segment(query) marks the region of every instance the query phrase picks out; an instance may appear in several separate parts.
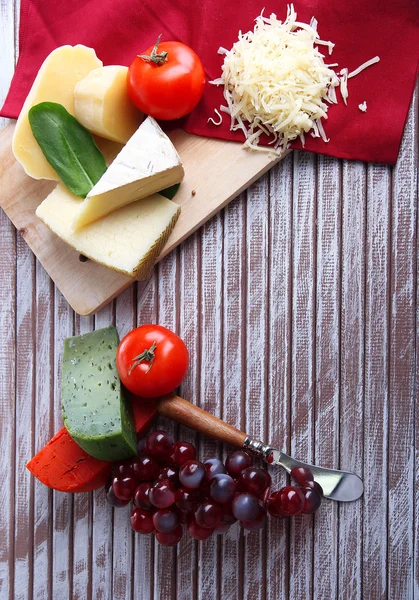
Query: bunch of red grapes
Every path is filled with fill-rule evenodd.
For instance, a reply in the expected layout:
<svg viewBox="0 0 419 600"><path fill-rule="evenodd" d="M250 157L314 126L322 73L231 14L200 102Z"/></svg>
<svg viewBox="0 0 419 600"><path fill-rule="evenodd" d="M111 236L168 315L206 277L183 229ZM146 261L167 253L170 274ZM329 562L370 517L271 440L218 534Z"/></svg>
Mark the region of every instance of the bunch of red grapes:
<svg viewBox="0 0 419 600"><path fill-rule="evenodd" d="M236 520L246 529L255 530L263 528L267 511L272 516L278 518L294 516L301 513L314 513L320 506L323 493L321 488L313 479L312 473L306 468L296 468L290 473L300 486L287 486L271 493L271 477L266 470L252 466L252 458L247 452L240 450L230 453L224 463L215 457L202 462L196 460L196 448L188 442L174 442L170 434L159 430L138 441L138 456L126 461L115 463L112 477L106 487L107 500L113 507L122 507L133 501L134 506L130 518L132 529L141 534L155 534L157 541L164 546L175 546L182 537L184 524L189 535L198 540L203 540L214 534L224 534Z"/></svg>

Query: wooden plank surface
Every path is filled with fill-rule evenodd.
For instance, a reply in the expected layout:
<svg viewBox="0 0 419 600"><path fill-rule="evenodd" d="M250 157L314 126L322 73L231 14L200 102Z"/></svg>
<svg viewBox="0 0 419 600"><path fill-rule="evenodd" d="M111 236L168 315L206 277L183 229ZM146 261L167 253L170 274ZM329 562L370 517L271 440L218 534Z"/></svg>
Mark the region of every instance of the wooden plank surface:
<svg viewBox="0 0 419 600"><path fill-rule="evenodd" d="M340 367L339 414L340 424L339 463L344 458L348 469L361 474L363 469L364 439L363 435L364 413L364 362L365 278L366 271L365 266L366 192L366 168L365 164L348 162L343 164L342 183L342 217L341 280L340 345ZM363 503L352 503L339 507L338 535L339 555L338 597L360 598L362 594L363 540L362 532L363 522Z"/></svg>
<svg viewBox="0 0 419 600"><path fill-rule="evenodd" d="M419 505L418 317L418 96L416 92L396 168L336 160L302 153L290 155L160 262L147 282L135 283L93 317L77 316L2 211L0 215L1 236L0 449L4 466L0 491L0 599L161 600L177 599L252 600L336 599L353 600L419 600ZM101 491L74 497L48 490L25 471L25 464L60 425L60 361L63 337L115 323L122 335L138 323L159 322L177 331L187 341L192 361L180 393L226 420L307 460L352 470L365 477L365 495L361 501L344 505L325 502L317 515L297 518L292 522L269 520L264 532L245 533L238 529L201 543L185 537L176 549L166 549L130 530L128 509L111 510ZM1 93L4 98L14 67L18 9L10 0L0 0ZM225 456L228 448L161 419L159 425L198 445L200 457ZM275 488L287 481L283 473L271 471Z"/></svg>

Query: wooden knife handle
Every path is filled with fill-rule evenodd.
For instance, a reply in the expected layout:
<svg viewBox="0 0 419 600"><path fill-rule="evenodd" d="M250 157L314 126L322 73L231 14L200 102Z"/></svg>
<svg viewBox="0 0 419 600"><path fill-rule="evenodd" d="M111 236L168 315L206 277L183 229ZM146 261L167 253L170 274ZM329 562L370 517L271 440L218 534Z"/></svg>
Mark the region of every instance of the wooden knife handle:
<svg viewBox="0 0 419 600"><path fill-rule="evenodd" d="M165 396L158 400L157 407L158 413L189 427L205 435L235 446L242 447L247 434L205 411L188 401L178 396Z"/></svg>

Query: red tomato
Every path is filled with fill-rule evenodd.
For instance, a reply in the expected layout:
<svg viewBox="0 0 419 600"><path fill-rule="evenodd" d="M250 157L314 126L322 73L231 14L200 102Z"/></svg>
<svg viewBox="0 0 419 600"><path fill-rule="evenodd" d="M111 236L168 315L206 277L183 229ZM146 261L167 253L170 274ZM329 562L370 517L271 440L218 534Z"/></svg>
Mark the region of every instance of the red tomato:
<svg viewBox="0 0 419 600"><path fill-rule="evenodd" d="M187 372L189 356L186 346L180 337L163 326L151 324L138 327L127 334L120 343L117 351L116 360L117 368L123 385L135 395L145 398L154 398L162 396L172 391L180 385Z"/></svg>
<svg viewBox="0 0 419 600"><path fill-rule="evenodd" d="M192 49L181 42L171 41L159 43L159 38L156 45L150 48L142 55L136 57L129 67L127 84L129 95L134 105L146 114L161 120L170 120L179 118L184 116L193 110L201 98L205 83L205 73L200 59Z"/></svg>

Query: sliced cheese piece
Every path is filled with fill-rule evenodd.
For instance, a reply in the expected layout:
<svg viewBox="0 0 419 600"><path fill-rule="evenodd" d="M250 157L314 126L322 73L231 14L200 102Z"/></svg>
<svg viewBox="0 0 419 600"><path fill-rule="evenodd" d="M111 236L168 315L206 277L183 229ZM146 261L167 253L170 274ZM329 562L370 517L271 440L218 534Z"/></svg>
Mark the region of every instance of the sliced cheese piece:
<svg viewBox="0 0 419 600"><path fill-rule="evenodd" d="M82 45L71 46L66 45L56 49L48 55L41 67L26 99L16 124L12 142L12 147L15 158L19 161L28 175L36 179L46 178L59 181L60 177L46 159L40 147L34 137L28 119L28 112L32 106L44 101L55 102L64 106L74 116L74 89L77 82L83 78L92 70L102 66L102 62L97 57L93 49Z"/></svg>
<svg viewBox="0 0 419 600"><path fill-rule="evenodd" d="M73 221L74 230L78 230L82 227L97 220L121 207L137 200L148 196L180 182L183 178L184 172L180 158L170 140L164 133L154 119L148 117L140 126L81 204Z"/></svg>
<svg viewBox="0 0 419 600"><path fill-rule="evenodd" d="M143 118L142 113L134 106L129 97L127 89L127 81L128 67L111 65L95 69L89 73L80 81L76 84L74 92L75 106L75 115L78 121L91 132L101 137L114 141L125 144L138 128Z"/></svg>
<svg viewBox="0 0 419 600"><path fill-rule="evenodd" d="M147 277L175 225L180 213L180 206L158 194L153 195L126 206L76 232L72 231L71 222L82 201L71 193L63 184L59 184L47 198L37 207L36 214L48 228L83 255L109 268L136 279L143 279Z"/></svg>

